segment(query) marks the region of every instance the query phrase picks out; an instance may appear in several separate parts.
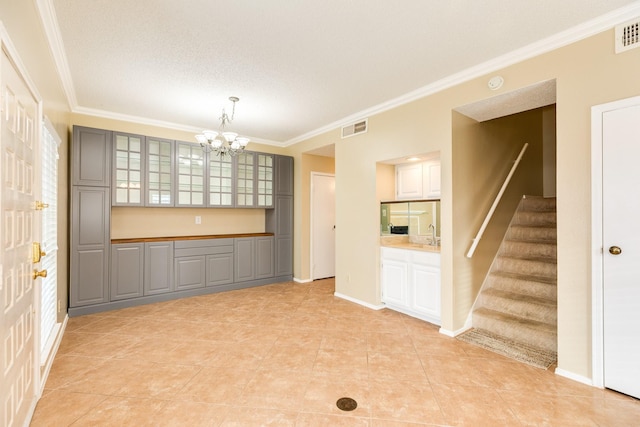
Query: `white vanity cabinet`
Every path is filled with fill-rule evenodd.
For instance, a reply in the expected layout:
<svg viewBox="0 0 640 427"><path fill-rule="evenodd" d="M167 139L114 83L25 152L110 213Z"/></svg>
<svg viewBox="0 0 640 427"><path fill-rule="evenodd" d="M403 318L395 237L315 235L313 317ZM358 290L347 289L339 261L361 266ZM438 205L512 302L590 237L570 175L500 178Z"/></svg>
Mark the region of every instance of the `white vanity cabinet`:
<svg viewBox="0 0 640 427"><path fill-rule="evenodd" d="M441 319L440 280L440 253L432 252L385 247L381 247L381 275L382 301L389 308L440 326Z"/></svg>

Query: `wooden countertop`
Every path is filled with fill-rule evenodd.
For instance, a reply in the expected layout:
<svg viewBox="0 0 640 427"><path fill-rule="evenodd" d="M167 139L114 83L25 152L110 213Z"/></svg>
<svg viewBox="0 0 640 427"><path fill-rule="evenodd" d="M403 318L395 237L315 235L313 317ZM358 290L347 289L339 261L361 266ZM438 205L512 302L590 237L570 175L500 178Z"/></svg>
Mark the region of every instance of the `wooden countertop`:
<svg viewBox="0 0 640 427"><path fill-rule="evenodd" d="M155 237L137 238L129 238L111 239L111 244L134 243L159 242L162 241L191 240L217 239L232 238L255 237L268 236L273 236L273 233L242 233L240 234L224 234L208 235L186 236Z"/></svg>

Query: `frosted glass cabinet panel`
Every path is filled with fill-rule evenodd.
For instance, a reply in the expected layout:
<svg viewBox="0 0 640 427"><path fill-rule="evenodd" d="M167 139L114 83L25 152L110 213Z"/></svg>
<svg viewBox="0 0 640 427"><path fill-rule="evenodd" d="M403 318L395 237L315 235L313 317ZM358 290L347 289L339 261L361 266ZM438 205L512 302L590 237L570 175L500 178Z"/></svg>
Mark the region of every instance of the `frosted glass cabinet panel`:
<svg viewBox="0 0 640 427"><path fill-rule="evenodd" d="M112 193L112 205L118 205L143 206L142 192L143 174L144 140L144 136L118 133L114 133L114 185Z"/></svg>
<svg viewBox="0 0 640 427"><path fill-rule="evenodd" d="M174 206L173 188L173 141L154 138L147 138L147 195L146 206Z"/></svg>
<svg viewBox="0 0 640 427"><path fill-rule="evenodd" d="M254 207L255 203L254 199L255 191L254 182L255 184L255 157L254 153L242 153L237 156L237 162L236 199L236 206L241 207Z"/></svg>
<svg viewBox="0 0 640 427"><path fill-rule="evenodd" d="M204 154L201 147L195 144L178 142L176 145L177 151L177 184L178 188L176 206L204 206L205 186L205 180L204 176L205 168Z"/></svg>
<svg viewBox="0 0 640 427"><path fill-rule="evenodd" d="M273 207L274 203L273 197L274 195L273 189L274 177L274 159L273 155L265 154L257 154L257 207Z"/></svg>
<svg viewBox="0 0 640 427"><path fill-rule="evenodd" d="M209 196L208 205L212 207L234 207L233 192L233 158L229 156L219 156L212 152L209 155Z"/></svg>

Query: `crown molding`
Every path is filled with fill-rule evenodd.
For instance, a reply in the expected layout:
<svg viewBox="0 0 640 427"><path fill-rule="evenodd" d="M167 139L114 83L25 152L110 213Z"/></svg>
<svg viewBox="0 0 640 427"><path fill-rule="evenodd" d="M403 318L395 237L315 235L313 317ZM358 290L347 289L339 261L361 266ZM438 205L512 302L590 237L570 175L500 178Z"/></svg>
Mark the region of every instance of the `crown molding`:
<svg viewBox="0 0 640 427"><path fill-rule="evenodd" d="M152 119L145 117L117 113L105 110L93 109L82 107L78 107L72 110L73 113L113 120L129 122L144 125L146 125L198 134L202 132L202 128L197 128L193 126L184 125L176 123ZM280 147L285 147L283 143L266 139L254 137L247 135L251 142Z"/></svg>
<svg viewBox="0 0 640 427"><path fill-rule="evenodd" d="M71 76L65 51L54 7L51 0L36 0L36 8L38 11L54 62L67 99L67 102L71 110L78 106L75 90Z"/></svg>
<svg viewBox="0 0 640 427"><path fill-rule="evenodd" d="M640 1L636 1L628 6L615 10L579 25L493 59L446 77L438 81L385 102L359 112L289 140L283 144L287 147L349 124L357 120L375 115L436 93L487 74L579 41L612 28L616 25L639 16L640 12Z"/></svg>

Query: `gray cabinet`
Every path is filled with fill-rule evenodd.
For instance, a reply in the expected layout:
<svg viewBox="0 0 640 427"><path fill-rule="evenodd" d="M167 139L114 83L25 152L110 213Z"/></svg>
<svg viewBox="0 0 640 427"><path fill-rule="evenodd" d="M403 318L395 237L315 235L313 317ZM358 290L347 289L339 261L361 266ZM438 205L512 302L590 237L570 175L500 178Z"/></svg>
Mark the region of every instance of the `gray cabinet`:
<svg viewBox="0 0 640 427"><path fill-rule="evenodd" d="M233 207L235 203L234 178L233 158L228 156L219 156L210 152L208 162L209 167L208 170L208 207Z"/></svg>
<svg viewBox="0 0 640 427"><path fill-rule="evenodd" d="M143 181L145 170L145 164L143 160L145 157L145 136L113 132L113 166L112 189L112 205L117 206L143 206L144 202L143 197L145 190Z"/></svg>
<svg viewBox="0 0 640 427"><path fill-rule="evenodd" d="M256 153L256 206L260 208L272 208L274 204L274 156L270 154Z"/></svg>
<svg viewBox="0 0 640 427"><path fill-rule="evenodd" d="M146 242L144 249L145 253L144 260L144 295L153 295L165 293L173 291L174 242L165 241L167 242Z"/></svg>
<svg viewBox="0 0 640 427"><path fill-rule="evenodd" d="M176 142L176 151L177 149L176 162L177 191L176 206L183 207L205 207L205 155L200 146L196 144L181 142Z"/></svg>
<svg viewBox="0 0 640 427"><path fill-rule="evenodd" d="M274 238L270 236L266 237L255 237L255 278L260 279L269 278L274 276Z"/></svg>
<svg viewBox="0 0 640 427"><path fill-rule="evenodd" d="M145 181L146 191L146 195L145 206L175 206L175 191L174 187L175 165L174 141L150 137L146 137L146 177Z"/></svg>
<svg viewBox="0 0 640 427"><path fill-rule="evenodd" d="M238 238L234 239L234 281L239 282L251 280L255 279L255 266L254 264L255 240L252 236L245 238Z"/></svg>
<svg viewBox="0 0 640 427"><path fill-rule="evenodd" d="M279 155L275 157L276 167L276 195L284 195L293 196L293 158L289 156L283 156Z"/></svg>
<svg viewBox="0 0 640 427"><path fill-rule="evenodd" d="M108 187L97 187L73 186L71 197L71 225L70 234L71 246L70 269L70 307L75 307L103 303L109 301L109 269L110 233L109 229L110 219L110 195Z"/></svg>
<svg viewBox="0 0 640 427"><path fill-rule="evenodd" d="M206 259L207 265L207 269L206 273L207 281L206 286L210 287L223 285L232 284L234 280L234 271L233 267L234 263L234 256L232 251L232 252L208 255Z"/></svg>
<svg viewBox="0 0 640 427"><path fill-rule="evenodd" d="M85 186L109 187L111 178L111 131L75 126L74 125L73 134L71 182L74 186L80 185Z"/></svg>
<svg viewBox="0 0 640 427"><path fill-rule="evenodd" d="M110 292L110 300L113 301L138 297L143 296L144 258L144 243L129 243L127 244L115 244L111 246L111 269Z"/></svg>
<svg viewBox="0 0 640 427"><path fill-rule="evenodd" d="M175 258L175 278L176 290L184 290L201 288L205 286L205 273L206 269L205 256L196 256Z"/></svg>

